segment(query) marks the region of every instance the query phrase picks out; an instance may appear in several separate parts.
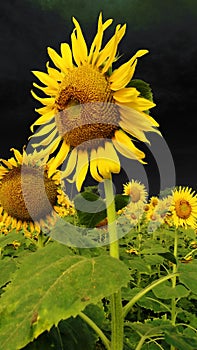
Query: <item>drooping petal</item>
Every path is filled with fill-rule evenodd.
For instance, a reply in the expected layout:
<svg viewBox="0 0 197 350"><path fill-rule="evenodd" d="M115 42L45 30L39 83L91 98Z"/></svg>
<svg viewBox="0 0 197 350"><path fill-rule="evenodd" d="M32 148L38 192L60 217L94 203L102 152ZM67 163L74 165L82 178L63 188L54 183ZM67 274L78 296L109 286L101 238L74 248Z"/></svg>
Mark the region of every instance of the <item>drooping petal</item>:
<svg viewBox="0 0 197 350"><path fill-rule="evenodd" d="M121 130L117 130L115 133L114 138L112 138L112 141L117 150L126 157L128 158L137 160L144 164L146 163L141 160L145 157L145 156L144 152L141 151L135 147L135 146L129 137Z"/></svg>
<svg viewBox="0 0 197 350"><path fill-rule="evenodd" d="M90 171L91 175L96 181L101 182L103 181L103 178L99 175L98 171L97 162L98 164L97 159L97 153L95 149L93 149L91 150L90 161Z"/></svg>
<svg viewBox="0 0 197 350"><path fill-rule="evenodd" d="M53 122L48 124L47 122L47 124L45 123L43 127L39 128L39 130L34 133L34 134L29 137L29 139L36 137L44 136L44 135L48 134L48 133L53 131L56 127L56 124L53 120Z"/></svg>
<svg viewBox="0 0 197 350"><path fill-rule="evenodd" d="M106 142L105 144L105 148L101 147L101 146L97 148L98 162L98 170L102 177L106 179L111 177L111 173L119 173L120 171L120 162L112 144L110 142Z"/></svg>
<svg viewBox="0 0 197 350"><path fill-rule="evenodd" d="M54 173L57 168L61 165L67 156L70 148L71 147L64 142L66 141L63 141L60 149L58 153L51 163L49 167L48 173L48 177L51 177Z"/></svg>
<svg viewBox="0 0 197 350"><path fill-rule="evenodd" d="M39 125L43 125L43 124L51 122L53 119L54 121L54 110L50 110L49 112L45 114L40 117L30 126L30 129L33 133L33 130L34 126Z"/></svg>
<svg viewBox="0 0 197 350"><path fill-rule="evenodd" d="M129 133L140 140L144 142L149 142L146 137L144 133L145 132L156 132L160 134L158 130L154 128L157 124L156 121L154 124L154 119L148 116L147 114L139 112L134 109L123 105L119 105L120 107L119 112L120 110L121 120L119 123L122 129Z"/></svg>
<svg viewBox="0 0 197 350"><path fill-rule="evenodd" d="M70 156L69 157L67 165L65 169L65 170L62 171L62 176L65 177L69 176L73 171L76 165L77 159L77 150L75 147L71 152Z"/></svg>
<svg viewBox="0 0 197 350"><path fill-rule="evenodd" d="M78 153L78 157L76 169L76 187L78 191L80 191L83 183L86 177L89 165L88 152L83 150L79 150Z"/></svg>

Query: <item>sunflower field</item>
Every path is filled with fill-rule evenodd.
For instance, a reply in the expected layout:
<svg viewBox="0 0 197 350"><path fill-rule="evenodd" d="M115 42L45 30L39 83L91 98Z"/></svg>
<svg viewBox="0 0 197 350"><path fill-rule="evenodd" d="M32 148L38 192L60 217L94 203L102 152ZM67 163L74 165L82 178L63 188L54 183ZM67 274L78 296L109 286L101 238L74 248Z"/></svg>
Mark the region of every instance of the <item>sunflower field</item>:
<svg viewBox="0 0 197 350"><path fill-rule="evenodd" d="M32 95L42 106L35 110L40 116L32 125L28 144L20 151L12 147L12 158L0 160L0 337L2 350L160 350L196 350L197 345L197 194L191 187L179 186L165 189L155 196L149 195L145 184L129 175L129 181L121 183L122 193L116 193L113 186L114 173L117 177L122 167L120 155L130 163L137 162L143 167L147 167L145 152L140 149L141 142L149 144L148 133L154 133L162 139L158 123L150 116L150 111L155 105L149 83L133 78L138 60L149 51L141 49L128 60L118 67L118 45L125 33L126 25L117 25L111 38L103 45L104 32L112 23L111 18L104 22L100 12L97 25L97 31L89 49L77 20L73 18L74 27L71 37L71 45L62 42L59 55L52 47L47 49L51 61L46 63L46 72L33 71L42 84L32 83L39 93L32 91ZM72 183L77 191L73 196L67 193L67 183ZM97 184L93 186L84 186L88 174Z"/></svg>

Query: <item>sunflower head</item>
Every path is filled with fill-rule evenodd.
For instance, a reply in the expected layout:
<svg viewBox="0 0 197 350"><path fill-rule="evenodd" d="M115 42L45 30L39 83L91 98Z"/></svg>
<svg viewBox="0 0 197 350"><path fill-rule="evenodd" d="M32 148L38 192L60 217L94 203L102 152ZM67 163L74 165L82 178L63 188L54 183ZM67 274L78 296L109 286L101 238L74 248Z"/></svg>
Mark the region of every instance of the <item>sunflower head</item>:
<svg viewBox="0 0 197 350"><path fill-rule="evenodd" d="M38 96L33 90L32 96L44 105L36 111L41 115L31 127L32 131L35 125L41 125L40 131L31 137L42 136L42 140L36 143L32 143L33 147L43 147L47 155L56 151L56 155L49 170L50 176L63 162L69 156L67 164L63 173L66 178L72 174L79 192L89 169L93 178L99 182L111 177L111 173L120 173L120 163L117 151L126 157L144 163L145 154L135 146L129 135L143 142L148 142L145 132L159 132L156 128L159 124L145 112L156 105L153 102L142 97L139 91L134 87L128 86L134 74L138 58L146 54L149 50L139 50L126 62L113 71L113 62L117 60L117 51L118 45L125 33L126 25L117 25L114 34L103 48L102 42L105 30L111 25L112 19L103 22L101 13L98 20L97 32L89 49L88 48L78 21L73 17L74 29L71 35L72 51L68 43L62 43L60 48L61 54L49 47L48 53L56 68L52 68L47 62L46 72L33 71L34 75L41 81L42 85L34 83L34 87L42 91L47 97Z"/></svg>
<svg viewBox="0 0 197 350"><path fill-rule="evenodd" d="M15 156L7 160L1 159L0 174L0 218L2 229L7 232L15 228L17 230L23 229L27 235L35 232L39 233L42 227L46 227L55 222L55 216L53 211L60 207L65 209L68 204L69 203L63 200L63 195L56 174L50 178L48 176L48 162L43 168L43 165L39 165L38 153L34 151L33 155L27 155L24 149L22 155L17 149L12 149Z"/></svg>
<svg viewBox="0 0 197 350"><path fill-rule="evenodd" d="M192 228L197 228L197 194L191 189L193 188L183 187L179 186L179 187L175 189L172 193L172 201L170 209L171 213L171 220L175 226L176 227L186 227L188 226Z"/></svg>

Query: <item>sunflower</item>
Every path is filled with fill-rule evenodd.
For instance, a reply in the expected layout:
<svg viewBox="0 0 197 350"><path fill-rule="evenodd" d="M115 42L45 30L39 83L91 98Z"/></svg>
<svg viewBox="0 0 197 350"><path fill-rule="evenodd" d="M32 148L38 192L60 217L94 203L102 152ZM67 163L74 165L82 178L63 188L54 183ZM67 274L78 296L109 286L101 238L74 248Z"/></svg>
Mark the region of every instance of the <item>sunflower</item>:
<svg viewBox="0 0 197 350"><path fill-rule="evenodd" d="M145 154L135 146L129 135L143 142L148 142L144 132L156 132L160 134L157 129L158 123L145 112L156 105L153 102L142 97L137 89L127 85L133 77L138 58L146 54L149 50L139 50L133 57L116 69L112 71L112 63L117 61L117 51L118 45L125 33L126 25L117 25L114 34L102 49L103 34L112 22L111 18L103 23L101 13L98 20L98 28L89 50L88 49L80 26L77 20L73 17L74 29L71 35L72 51L68 43L61 43L61 56L49 46L48 53L56 68L50 66L48 61L46 67L47 72L33 71L34 75L40 80L43 85L32 84L49 97L40 97L32 90L33 97L42 103L43 107L36 109L40 116L31 127L32 132L35 125L40 125L39 131L31 136L42 140L32 143L33 147L44 147L46 153L51 154L57 152L49 170L49 176L67 159L67 164L63 173L64 177L68 177L74 172L72 181L76 181L76 188L80 190L89 169L92 177L99 182L111 177L111 173L120 173L120 162L116 150L126 157L144 163Z"/></svg>
<svg viewBox="0 0 197 350"><path fill-rule="evenodd" d="M177 227L186 227L188 226L192 228L197 228L197 194L191 189L193 188L183 187L179 186L179 187L175 189L172 193L172 203L170 209L171 214L170 218L173 222L176 228Z"/></svg>
<svg viewBox="0 0 197 350"><path fill-rule="evenodd" d="M42 229L47 228L55 223L57 216L65 216L74 211L73 206L69 199L64 193L62 189L59 171L56 171L50 179L48 176L48 168L50 164L50 161L44 165L41 165L46 162L46 158L41 161L41 154L34 151L33 154L27 154L24 149L22 154L15 148L10 149L14 152L14 156L7 160L1 159L0 172L0 224L1 232L7 233L14 229L18 231L22 229L27 236L30 236L34 233L39 233Z"/></svg>
<svg viewBox="0 0 197 350"><path fill-rule="evenodd" d="M132 179L131 181L125 184L123 184L123 194L127 195L131 197L131 203L133 206L137 206L139 204L145 204L147 199L148 194L146 189L144 185L140 182L136 180Z"/></svg>

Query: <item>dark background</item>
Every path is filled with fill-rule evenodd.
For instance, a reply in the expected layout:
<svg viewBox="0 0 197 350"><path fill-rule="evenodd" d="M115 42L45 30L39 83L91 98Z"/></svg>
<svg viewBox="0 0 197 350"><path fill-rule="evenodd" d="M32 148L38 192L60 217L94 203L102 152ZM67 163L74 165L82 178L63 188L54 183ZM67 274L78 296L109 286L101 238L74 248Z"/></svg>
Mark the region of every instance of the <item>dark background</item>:
<svg viewBox="0 0 197 350"><path fill-rule="evenodd" d="M70 34L73 28L72 19L73 15L79 20L88 44L90 44L96 32L98 14L102 10L104 19L114 18L113 27L107 30L106 41L112 34L117 23L127 23L127 32L119 47L119 51L125 55L119 60L121 64L128 59L139 49L149 49L150 53L139 60L134 78L140 78L150 83L154 94L154 100L157 105L152 111L152 116L159 122L161 131L171 151L176 170L176 185L186 185L197 189L196 162L197 147L196 142L197 120L196 114L197 54L196 40L197 36L197 2L189 0L170 1L154 0L141 1L137 0L95 1L93 5L90 0L85 2L60 0L9 0L0 3L0 30L1 34L0 77L1 136L0 141L0 157L8 159L11 155L10 148L15 147L21 150L23 145L27 144L30 133L29 127L38 117L34 110L39 105L30 94L34 77L30 70L45 70L45 65L48 58L46 51L48 45L59 51L60 42L70 42ZM153 193L157 190L158 175L154 161L150 161L149 169L147 172Z"/></svg>

